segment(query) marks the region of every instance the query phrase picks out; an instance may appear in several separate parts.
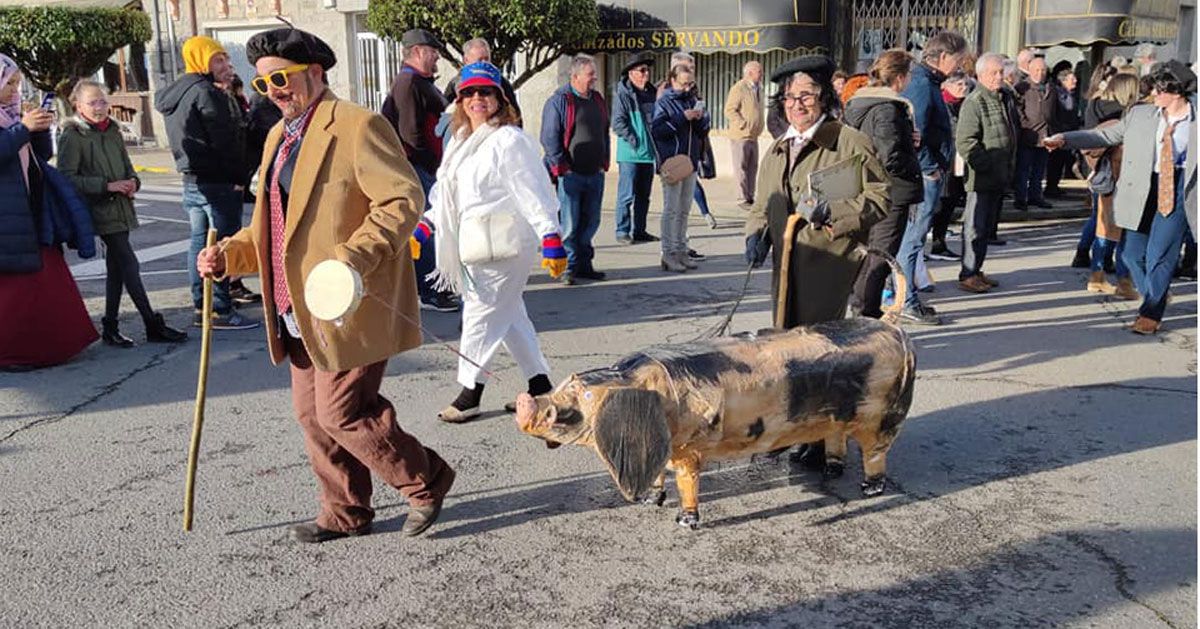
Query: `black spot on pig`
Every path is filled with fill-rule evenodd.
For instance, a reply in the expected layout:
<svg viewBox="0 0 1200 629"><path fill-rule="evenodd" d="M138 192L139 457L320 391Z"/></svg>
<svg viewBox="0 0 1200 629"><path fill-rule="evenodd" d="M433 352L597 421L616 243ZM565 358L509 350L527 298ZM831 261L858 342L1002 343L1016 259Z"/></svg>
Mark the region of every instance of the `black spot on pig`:
<svg viewBox="0 0 1200 629"><path fill-rule="evenodd" d="M747 436L754 439L758 439L764 432L764 423L763 418L760 417L749 427Z"/></svg>
<svg viewBox="0 0 1200 629"><path fill-rule="evenodd" d="M754 369L751 365L734 359L726 353L706 343L655 346L624 359L615 367L627 371L648 363L660 363L672 378L681 379L691 379L709 384L718 384L721 374L726 373L750 374Z"/></svg>
<svg viewBox="0 0 1200 629"><path fill-rule="evenodd" d="M611 383L615 384L624 380L625 372L615 366L590 370L576 374L580 381L586 386L595 386L601 384Z"/></svg>
<svg viewBox="0 0 1200 629"><path fill-rule="evenodd" d="M830 354L811 360L789 360L785 366L788 377L788 419L794 423L810 415L831 415L839 421L850 421L855 417L857 407L865 397L867 379L874 362L872 355L864 353L837 353Z"/></svg>
<svg viewBox="0 0 1200 629"><path fill-rule="evenodd" d="M844 319L817 324L807 328L810 332L824 336L840 348L847 348L867 342L874 336L882 332L887 332L893 330L890 326L872 318L859 317L850 319Z"/></svg>

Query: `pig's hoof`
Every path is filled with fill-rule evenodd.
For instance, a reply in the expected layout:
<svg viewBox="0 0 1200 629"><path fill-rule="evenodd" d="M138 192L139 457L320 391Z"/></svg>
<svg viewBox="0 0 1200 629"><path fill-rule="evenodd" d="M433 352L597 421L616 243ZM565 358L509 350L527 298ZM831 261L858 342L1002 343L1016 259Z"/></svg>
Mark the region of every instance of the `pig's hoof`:
<svg viewBox="0 0 1200 629"><path fill-rule="evenodd" d="M677 524L695 531L699 528L700 518L697 511L681 511L676 520Z"/></svg>
<svg viewBox="0 0 1200 629"><path fill-rule="evenodd" d="M861 485L861 490L864 497L870 497L877 496L884 493L886 482L886 476L880 476L876 478L870 478L864 481Z"/></svg>
<svg viewBox="0 0 1200 629"><path fill-rule="evenodd" d="M841 478L844 472L844 462L826 462L823 469L823 479L830 480Z"/></svg>
<svg viewBox="0 0 1200 629"><path fill-rule="evenodd" d="M642 505L661 507L665 502L666 494L665 490L659 490L641 498Z"/></svg>

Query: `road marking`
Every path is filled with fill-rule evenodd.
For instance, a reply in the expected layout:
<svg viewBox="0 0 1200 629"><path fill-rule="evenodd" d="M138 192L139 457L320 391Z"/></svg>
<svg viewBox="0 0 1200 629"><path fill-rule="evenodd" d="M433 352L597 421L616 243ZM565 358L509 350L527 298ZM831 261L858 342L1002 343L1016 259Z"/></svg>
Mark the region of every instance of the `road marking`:
<svg viewBox="0 0 1200 629"><path fill-rule="evenodd" d="M184 239L147 248L134 252L141 264L187 252L190 245L190 239ZM71 274L78 279L99 275L106 273L105 259L96 259L70 266Z"/></svg>
<svg viewBox="0 0 1200 629"><path fill-rule="evenodd" d="M140 275L144 277L151 276L166 275L183 274L187 274L187 269L174 269L170 270L146 271L141 271ZM98 275L93 275L79 276L75 277L76 281L90 281L106 279L106 274L102 274Z"/></svg>
<svg viewBox="0 0 1200 629"><path fill-rule="evenodd" d="M190 220L175 218L170 218L146 214L139 213L137 218L157 222L163 222L190 225Z"/></svg>

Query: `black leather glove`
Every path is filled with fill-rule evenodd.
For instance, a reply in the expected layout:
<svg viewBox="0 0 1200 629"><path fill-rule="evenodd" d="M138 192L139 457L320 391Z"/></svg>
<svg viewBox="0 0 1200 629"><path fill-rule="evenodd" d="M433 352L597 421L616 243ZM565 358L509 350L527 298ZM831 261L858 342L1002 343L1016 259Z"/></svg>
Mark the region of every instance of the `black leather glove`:
<svg viewBox="0 0 1200 629"><path fill-rule="evenodd" d="M749 234L746 239L745 257L746 263L756 268L761 267L765 261L770 251L771 242L765 230Z"/></svg>

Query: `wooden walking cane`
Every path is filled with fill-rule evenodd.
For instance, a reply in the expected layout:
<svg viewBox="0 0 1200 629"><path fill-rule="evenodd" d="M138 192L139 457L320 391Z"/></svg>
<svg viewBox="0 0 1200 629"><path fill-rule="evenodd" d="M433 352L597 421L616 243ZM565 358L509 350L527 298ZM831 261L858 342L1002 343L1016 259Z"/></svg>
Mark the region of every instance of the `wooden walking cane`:
<svg viewBox="0 0 1200 629"><path fill-rule="evenodd" d="M203 282L202 331L198 381L189 451L188 457L183 518L183 528L185 532L191 532L192 524L195 479L203 424L212 328L212 301L213 279L207 276ZM209 230L207 234L206 247L213 247L216 243L217 231Z"/></svg>

